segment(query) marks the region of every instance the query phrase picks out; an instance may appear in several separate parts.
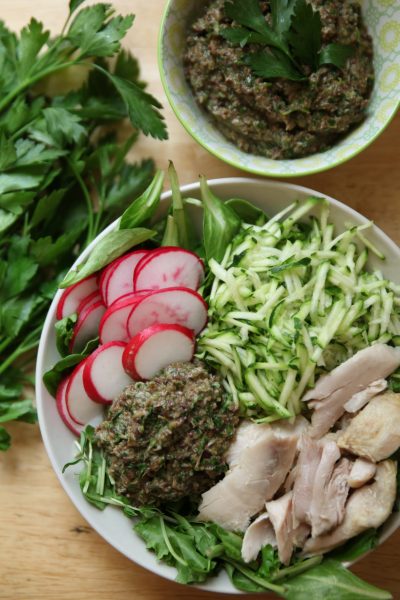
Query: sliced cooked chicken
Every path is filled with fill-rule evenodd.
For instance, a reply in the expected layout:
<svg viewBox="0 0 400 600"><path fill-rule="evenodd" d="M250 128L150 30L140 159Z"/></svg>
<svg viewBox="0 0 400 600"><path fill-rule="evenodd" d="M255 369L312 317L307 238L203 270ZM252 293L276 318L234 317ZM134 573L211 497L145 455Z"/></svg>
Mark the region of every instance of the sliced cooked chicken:
<svg viewBox="0 0 400 600"><path fill-rule="evenodd" d="M377 467L375 464L365 459L359 458L354 462L348 480L349 486L352 488L358 488L364 485L370 481L375 476Z"/></svg>
<svg viewBox="0 0 400 600"><path fill-rule="evenodd" d="M290 492L276 500L268 502L266 504L267 513L273 526L277 542L279 558L283 564L288 565L290 561L293 551L293 524L292 501L292 492Z"/></svg>
<svg viewBox="0 0 400 600"><path fill-rule="evenodd" d="M400 446L400 395L392 392L387 392L375 397L359 414L354 417L344 433L339 436L338 441L339 447L359 456L366 458L374 462L378 462L392 455Z"/></svg>
<svg viewBox="0 0 400 600"><path fill-rule="evenodd" d="M312 417L312 426L308 434L315 438L320 438L331 428L344 412L344 406L355 394L365 389L376 380L387 377L391 373L400 365L400 348L394 348L384 344L376 344L358 352L352 357L318 380L315 387L304 395L303 401L313 401L310 405L314 410Z"/></svg>
<svg viewBox="0 0 400 600"><path fill-rule="evenodd" d="M385 390L387 387L387 381L384 379L378 379L363 390L353 395L350 399L344 406L345 410L350 413L354 413L360 410L374 397Z"/></svg>
<svg viewBox="0 0 400 600"><path fill-rule="evenodd" d="M328 532L336 527L343 521L345 514L345 506L349 491L348 479L351 469L352 462L345 458L339 461L335 467L329 480L323 486L317 485L318 477L318 471L314 494L312 508L312 537L316 537Z"/></svg>
<svg viewBox="0 0 400 600"><path fill-rule="evenodd" d="M295 465L290 471L288 474L283 486L283 490L285 494L292 490L297 476L297 465Z"/></svg>
<svg viewBox="0 0 400 600"><path fill-rule="evenodd" d="M269 513L263 513L247 528L243 540L241 552L243 560L246 562L250 562L256 559L260 551L264 546L269 545L276 547L277 543L276 536L268 514Z"/></svg>
<svg viewBox="0 0 400 600"><path fill-rule="evenodd" d="M337 524L335 514L333 518L334 523L331 523L332 516L329 507L329 498L326 497L327 487L331 479L336 463L340 457L340 451L335 441L329 439L320 441L322 448L322 454L315 476L312 492L312 498L309 509L309 517L312 530L312 536L314 537L332 528L332 526Z"/></svg>
<svg viewBox="0 0 400 600"><path fill-rule="evenodd" d="M350 497L347 503L343 522L334 530L330 533L316 538L310 538L305 544L303 553L307 555L324 553L338 546L347 540L370 528L378 528L390 516L396 496L396 485L397 465L395 461L387 460L378 465L375 481L371 485L366 485L355 491Z"/></svg>
<svg viewBox="0 0 400 600"><path fill-rule="evenodd" d="M319 442L304 435L301 442L301 448L296 468L296 477L293 490L294 520L295 524L305 522L311 524L310 510L313 494L313 489L317 471L322 455L322 447Z"/></svg>
<svg viewBox="0 0 400 600"><path fill-rule="evenodd" d="M229 530L244 531L248 525L251 517L258 513L263 509L265 501L271 499L283 483L293 463L296 451L299 433L295 422L290 429L286 424L283 428L279 424L269 425L246 424L242 431L239 430L235 443L240 447L231 449L230 455L231 467L222 480L202 495L198 519L202 521L213 521Z"/></svg>

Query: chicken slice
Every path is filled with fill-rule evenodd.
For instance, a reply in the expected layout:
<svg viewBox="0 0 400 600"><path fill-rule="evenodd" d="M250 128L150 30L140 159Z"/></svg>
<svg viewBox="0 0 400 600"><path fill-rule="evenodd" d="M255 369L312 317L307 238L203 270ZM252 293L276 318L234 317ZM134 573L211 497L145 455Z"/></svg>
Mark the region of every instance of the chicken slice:
<svg viewBox="0 0 400 600"><path fill-rule="evenodd" d="M385 390L387 387L387 381L384 379L378 379L363 390L353 395L350 399L344 406L345 410L350 413L354 413L360 410L374 397Z"/></svg>
<svg viewBox="0 0 400 600"><path fill-rule="evenodd" d="M352 488L359 488L367 483L375 476L377 467L376 464L362 458L358 458L354 463L351 470L348 480L349 486Z"/></svg>
<svg viewBox="0 0 400 600"><path fill-rule="evenodd" d="M387 392L375 397L360 413L353 418L351 423L338 439L339 447L361 457L366 458L373 462L378 462L391 456L400 446L400 395L392 392Z"/></svg>
<svg viewBox="0 0 400 600"><path fill-rule="evenodd" d="M241 551L242 557L245 562L250 562L256 559L260 551L264 546L269 545L276 547L277 543L276 536L268 514L269 513L263 513L248 527L243 538Z"/></svg>
<svg viewBox="0 0 400 600"><path fill-rule="evenodd" d="M316 537L326 533L336 527L343 521L345 514L345 506L349 492L349 485L348 480L352 464L350 460L344 458L338 462L333 471L330 479L325 486L316 486L320 495L318 496L314 493L312 515L312 537Z"/></svg>
<svg viewBox="0 0 400 600"><path fill-rule="evenodd" d="M363 390L378 379L385 378L400 365L400 348L394 348L384 344L376 344L358 352L352 357L318 380L315 387L307 392L302 401L313 401L310 405L314 410L312 417L312 424L309 435L318 439L328 432L345 411L344 406L354 395Z"/></svg>
<svg viewBox="0 0 400 600"><path fill-rule="evenodd" d="M278 548L279 560L285 565L289 565L293 550L293 529L292 492L290 492L276 500L272 501L266 503L266 510L274 529Z"/></svg>
<svg viewBox="0 0 400 600"><path fill-rule="evenodd" d="M296 477L293 488L294 521L295 525L299 523L311 523L310 510L313 494L313 489L317 471L322 455L322 447L319 442L304 435L301 442L301 448L296 467Z"/></svg>
<svg viewBox="0 0 400 600"><path fill-rule="evenodd" d="M378 465L375 480L372 484L363 486L351 495L347 503L343 522L329 534L307 540L302 554L308 555L324 553L329 551L351 538L370 528L379 528L391 514L396 496L396 487L397 465L396 461L386 460Z"/></svg>
<svg viewBox="0 0 400 600"><path fill-rule="evenodd" d="M294 461L299 434L294 423L291 429L286 426L281 428L278 424L270 425L245 424L243 431L239 431L235 443L240 447L229 451L230 468L223 479L202 495L202 501L199 508L198 521L212 521L229 530L244 531L247 527L251 517L258 513L263 509L265 501L271 499L283 483Z"/></svg>

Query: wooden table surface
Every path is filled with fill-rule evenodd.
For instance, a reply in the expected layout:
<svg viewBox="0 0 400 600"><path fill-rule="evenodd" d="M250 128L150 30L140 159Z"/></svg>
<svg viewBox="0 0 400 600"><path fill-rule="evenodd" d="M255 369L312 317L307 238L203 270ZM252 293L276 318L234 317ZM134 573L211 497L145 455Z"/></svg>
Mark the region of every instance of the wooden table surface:
<svg viewBox="0 0 400 600"><path fill-rule="evenodd" d="M20 423L9 428L13 436L13 445L10 451L0 456L0 598L10 600L62 600L72 598L80 600L117 598L121 600L171 600L176 598L209 599L212 594L172 583L150 573L132 563L106 543L88 526L67 497L53 472L44 449L38 427ZM387 234L400 244L400 166L399 161L400 113L380 138L356 158L333 170L293 181L330 195L346 203L375 221ZM135 148L134 157L154 156L160 167L166 168L168 158L174 160L182 183L195 181L201 172L209 178L246 175L224 164L197 145L184 130L168 107L158 75L156 54L157 34L164 0L114 0L115 7L124 13L133 12L137 15L135 24L125 43L140 59L144 78L150 83L149 88L164 104L170 137L169 142L160 142L143 138ZM400 599L400 531L381 547L354 567L355 572L372 583L391 591L395 599ZM12 29L20 29L29 19L32 14L54 31L59 30L66 14L67 0L2 0L0 16Z"/></svg>

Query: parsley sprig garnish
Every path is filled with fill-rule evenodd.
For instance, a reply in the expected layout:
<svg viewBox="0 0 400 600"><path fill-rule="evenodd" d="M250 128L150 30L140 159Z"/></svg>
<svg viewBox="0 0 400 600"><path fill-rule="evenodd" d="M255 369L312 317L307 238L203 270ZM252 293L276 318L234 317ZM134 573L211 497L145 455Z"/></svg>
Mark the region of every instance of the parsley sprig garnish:
<svg viewBox="0 0 400 600"><path fill-rule="evenodd" d="M0 452L8 449L11 437L3 425L13 420L36 422L36 412L32 402L33 366L45 315L59 283L76 257L97 234L120 214L150 183L154 169L153 161L147 160L132 165L126 158L141 131L161 139L168 137L158 101L146 92L140 78L138 63L131 54L121 49L121 42L135 17L115 15L110 4L97 4L78 10L84 0L70 0L68 18L61 33L54 37L33 17L17 36L0 21L0 373ZM126 136L123 142L118 141L117 130L123 121ZM79 87L80 73L85 75Z"/></svg>
<svg viewBox="0 0 400 600"><path fill-rule="evenodd" d="M332 43L322 47L322 25L319 11L315 10L307 0L271 0L271 25L268 24L262 11L258 0L227 0L225 4L226 15L238 26L223 29L220 34L230 42L244 47L249 44L259 44L265 46L261 51L247 53L243 61L249 65L256 75L265 79L283 78L295 81L307 80L309 74L325 64L331 64L342 69L354 51L354 47L336 43Z"/></svg>

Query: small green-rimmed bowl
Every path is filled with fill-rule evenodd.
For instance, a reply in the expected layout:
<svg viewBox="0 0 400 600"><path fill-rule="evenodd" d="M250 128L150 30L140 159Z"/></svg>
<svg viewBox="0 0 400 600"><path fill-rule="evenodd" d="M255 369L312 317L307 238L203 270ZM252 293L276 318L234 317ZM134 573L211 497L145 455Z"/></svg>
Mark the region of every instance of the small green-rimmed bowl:
<svg viewBox="0 0 400 600"><path fill-rule="evenodd" d="M363 0L361 4L365 21L374 43L374 65L376 79L366 118L361 125L356 128L343 139L328 150L305 158L286 160L274 160L241 151L220 133L208 115L197 105L184 75L182 58L184 53L186 33L189 26L204 4L195 0L168 0L161 23L158 48L160 74L167 97L176 115L191 136L207 150L228 164L252 173L273 177L293 177L312 174L337 166L356 155L372 143L385 128L396 112L400 99L400 0Z"/></svg>

